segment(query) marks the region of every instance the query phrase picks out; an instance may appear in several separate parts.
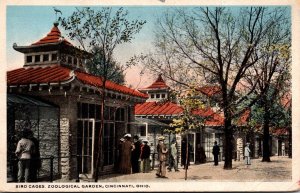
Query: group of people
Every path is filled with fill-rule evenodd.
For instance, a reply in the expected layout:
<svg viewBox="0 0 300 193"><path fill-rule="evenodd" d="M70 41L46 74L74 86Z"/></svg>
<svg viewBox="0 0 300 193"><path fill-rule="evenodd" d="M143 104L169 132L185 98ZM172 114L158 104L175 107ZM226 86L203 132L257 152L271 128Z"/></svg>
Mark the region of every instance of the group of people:
<svg viewBox="0 0 300 193"><path fill-rule="evenodd" d="M38 141L34 136L32 131L28 129L24 129L21 133L21 139L18 141L17 146L15 153L18 158L18 182L35 182L37 181L38 171L41 167L40 155L39 150L39 145Z"/></svg>
<svg viewBox="0 0 300 193"><path fill-rule="evenodd" d="M250 147L250 143L248 142L247 142L244 149L244 154L245 164L247 165L251 165L250 159L250 155L251 151L249 145ZM215 141L214 144L212 154L213 152L214 158L214 165L217 166L219 161L218 159L220 151L220 149L218 145L217 146L217 141Z"/></svg>
<svg viewBox="0 0 300 193"><path fill-rule="evenodd" d="M179 172L178 165L178 149L176 139L173 139L170 146L169 151L167 148L164 142L165 138L161 135L158 139L158 143L157 148L159 165L156 174L157 177L162 178L167 178L166 175L166 166L167 156L169 152L169 163L168 170L170 173L174 167L174 172ZM184 169L188 169L188 167L190 164L190 154L192 150L191 144L187 143L187 139L183 139L182 141L181 148L181 165Z"/></svg>
<svg viewBox="0 0 300 193"><path fill-rule="evenodd" d="M131 138L131 134L125 134L123 138L120 139L119 148L119 161L118 168L120 173L125 174L137 173L141 172L146 173L150 171L150 147L147 139L140 140L138 136L134 136L132 142ZM33 137L33 132L28 129L22 130L21 138L18 142L15 153L18 158L18 182L32 182L37 181L37 173L41 166L39 151L39 144L37 139ZM174 167L175 172L178 172L178 152L176 139L172 140L169 150L164 142L164 136L159 136L157 148L159 166L156 175L161 178L166 178L166 166L167 156L169 152L169 163L168 170L170 173ZM183 138L181 148L181 164L185 170L189 168L191 145ZM215 141L212 152L214 156L214 165L218 165L219 160L218 160L220 149L216 141ZM246 143L244 154L246 164L250 166L250 152L249 143ZM188 153L187 150L187 144L188 146Z"/></svg>
<svg viewBox="0 0 300 193"><path fill-rule="evenodd" d="M148 144L148 140L146 139L140 140L138 136L134 136L133 139L133 143L131 140L131 134L125 134L123 138L120 139L119 148L118 147L119 153L119 165L118 163L119 168L118 169L120 173L125 174L137 173L141 172L146 173L150 171L150 147Z"/></svg>

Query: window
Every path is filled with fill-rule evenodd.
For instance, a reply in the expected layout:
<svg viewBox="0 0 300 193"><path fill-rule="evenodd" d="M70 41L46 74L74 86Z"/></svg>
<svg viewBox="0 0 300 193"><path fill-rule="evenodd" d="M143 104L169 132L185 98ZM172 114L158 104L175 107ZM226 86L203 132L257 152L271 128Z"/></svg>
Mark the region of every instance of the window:
<svg viewBox="0 0 300 193"><path fill-rule="evenodd" d="M154 94L151 94L151 98L154 98Z"/></svg>
<svg viewBox="0 0 300 193"><path fill-rule="evenodd" d="M101 105L92 104L86 103L79 103L81 102L77 103L77 117L80 118L95 118L96 121L100 120L101 118L100 114L101 110Z"/></svg>
<svg viewBox="0 0 300 193"><path fill-rule="evenodd" d="M114 120L115 116L115 107L109 107L110 109L110 115L109 120Z"/></svg>
<svg viewBox="0 0 300 193"><path fill-rule="evenodd" d="M146 127L144 126L140 126L140 136L146 136Z"/></svg>
<svg viewBox="0 0 300 193"><path fill-rule="evenodd" d="M89 104L89 118L95 118L95 104Z"/></svg>
<svg viewBox="0 0 300 193"><path fill-rule="evenodd" d="M68 59L68 64L72 64L72 57L69 56Z"/></svg>
<svg viewBox="0 0 300 193"><path fill-rule="evenodd" d="M105 105L104 112L104 119L107 120L112 120L110 119L111 113L110 115L111 108L106 106Z"/></svg>
<svg viewBox="0 0 300 193"><path fill-rule="evenodd" d="M82 114L81 117L84 118L88 118L88 104L86 103L82 103L82 107L81 105L82 109L81 110Z"/></svg>
<svg viewBox="0 0 300 193"><path fill-rule="evenodd" d="M163 94L162 93L161 98L165 98L165 94Z"/></svg>
<svg viewBox="0 0 300 193"><path fill-rule="evenodd" d="M114 155L115 133L114 124L112 123L105 123L104 127L103 140L103 152L104 166L108 165L112 165L114 162Z"/></svg>
<svg viewBox="0 0 300 193"><path fill-rule="evenodd" d="M96 120L101 120L101 105L95 105L95 110L96 116L95 114Z"/></svg>
<svg viewBox="0 0 300 193"><path fill-rule="evenodd" d="M35 55L35 62L40 62L41 60L40 55Z"/></svg>
<svg viewBox="0 0 300 193"><path fill-rule="evenodd" d="M116 111L116 121L125 121L125 109L123 108L118 108Z"/></svg>
<svg viewBox="0 0 300 193"><path fill-rule="evenodd" d="M160 98L160 94L156 94L156 98Z"/></svg>
<svg viewBox="0 0 300 193"><path fill-rule="evenodd" d="M131 110L130 106L128 106L127 111L127 118L128 122L131 122L132 114L131 115L132 111L132 108Z"/></svg>
<svg viewBox="0 0 300 193"><path fill-rule="evenodd" d="M77 103L77 117L80 118L81 118L82 112L81 114L82 108L81 107L81 103Z"/></svg>
<svg viewBox="0 0 300 193"><path fill-rule="evenodd" d="M52 54L52 61L57 61L57 54L55 53L56 54Z"/></svg>
<svg viewBox="0 0 300 193"><path fill-rule="evenodd" d="M49 61L49 55L48 54L44 54L43 57L43 61L46 62L44 61Z"/></svg>
<svg viewBox="0 0 300 193"><path fill-rule="evenodd" d="M82 59L80 59L78 60L79 66L82 66Z"/></svg>
<svg viewBox="0 0 300 193"><path fill-rule="evenodd" d="M77 65L77 58L74 58L74 64Z"/></svg>
<svg viewBox="0 0 300 193"><path fill-rule="evenodd" d="M65 63L66 61L66 55L61 55L61 62Z"/></svg>
<svg viewBox="0 0 300 193"><path fill-rule="evenodd" d="M32 56L27 56L26 59L26 63L32 63Z"/></svg>

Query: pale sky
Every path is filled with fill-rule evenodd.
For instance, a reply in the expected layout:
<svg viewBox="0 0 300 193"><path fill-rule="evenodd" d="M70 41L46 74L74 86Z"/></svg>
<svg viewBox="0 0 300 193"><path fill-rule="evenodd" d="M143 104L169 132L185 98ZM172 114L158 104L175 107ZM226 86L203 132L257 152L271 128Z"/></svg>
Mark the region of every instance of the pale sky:
<svg viewBox="0 0 300 193"><path fill-rule="evenodd" d="M14 42L19 46L28 46L46 36L53 26L53 22L56 20L55 13L52 6L7 6L7 22L6 26L7 34L6 44L7 58L7 70L10 70L22 67L24 62L23 54L16 51L12 48ZM122 6L129 12L128 19L131 20L135 19L144 20L147 22L143 27L139 34L135 34L135 39L130 43L119 45L114 52L114 57L119 63L124 64L134 55L138 55L142 53L146 54L153 50L154 30L156 29L157 19L163 16L164 13L176 6ZM126 75L125 78L127 86L131 84L134 89L143 88L150 85L157 77L146 73L141 78L139 74L141 70L140 67L134 67L125 71ZM62 17L68 17L76 10L74 6L57 6L56 8L62 11ZM67 34L61 27L59 27L64 37L68 40ZM92 6L92 8L97 9L102 8L99 6ZM192 8L191 6L184 6L185 9ZM76 45L76 41L70 41L75 45ZM240 7L236 6L236 10L238 11ZM120 7L112 6L116 9Z"/></svg>
<svg viewBox="0 0 300 193"><path fill-rule="evenodd" d="M53 23L56 19L54 11L52 6L7 6L7 23L6 27L7 31L6 49L7 53L7 70L11 70L21 68L24 62L23 54L16 51L12 48L14 42L19 46L27 46L37 41L45 36L50 31L53 26ZM128 19L134 19L145 20L147 21L140 33L136 35L132 43L127 43L119 46L115 51L115 59L122 64L124 64L133 56L142 53L147 53L153 48L152 44L154 37L153 29L155 29L157 18L161 16L169 7L155 6L129 6L125 7L129 12ZM126 85L131 85L135 88L142 88L151 84L156 78L156 77L144 75L140 78L139 71L140 73L140 68L134 67L126 71ZM72 6L57 6L56 8L62 11L64 17L69 17L76 8ZM64 37L68 39L66 32L60 27L59 27ZM71 41L72 43L76 45L76 41ZM100 7L95 7L96 9Z"/></svg>

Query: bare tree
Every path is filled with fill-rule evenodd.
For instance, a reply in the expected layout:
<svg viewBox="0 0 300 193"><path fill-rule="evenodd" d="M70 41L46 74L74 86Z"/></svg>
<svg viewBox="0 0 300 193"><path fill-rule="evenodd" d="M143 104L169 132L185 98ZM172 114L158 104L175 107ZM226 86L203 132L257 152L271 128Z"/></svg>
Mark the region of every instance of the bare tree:
<svg viewBox="0 0 300 193"><path fill-rule="evenodd" d="M258 83L259 76L252 75L253 84L251 88L244 88L245 76L248 69L252 67L260 61L265 54L258 54L258 50L263 46L266 39L275 34L270 33L270 30L280 26L286 22L286 10L282 8L252 7L236 8L214 7L200 7L191 9L176 9L167 13L158 22L157 34L155 44L156 48L156 52L141 57L143 63L152 71L163 73L166 77L180 85L189 87L191 80L200 84L212 82L219 85L221 89L220 106L224 114L224 146L225 160L224 169L232 169L233 131L234 126L232 123L233 118L241 114L237 107L254 91ZM250 106L254 104L256 100L252 100L249 104Z"/></svg>
<svg viewBox="0 0 300 193"><path fill-rule="evenodd" d="M98 142L98 150L95 152L96 156L96 162L94 176L96 182L98 181L99 167L103 164L101 163L102 151L102 138L104 126L105 91L107 81L110 75L109 71L114 61L112 61L115 48L122 43L131 42L135 34L139 33L146 21L133 20L129 21L127 18L128 12L122 8L114 9L110 7L106 7L95 10L87 7L81 9L77 8L69 18L62 18L61 21L62 26L69 32L68 35L72 40L75 39L80 44L80 48L90 53L92 53L96 56L102 56L97 58L96 65L100 65L103 72L101 72L102 78L102 85L99 89L101 100L101 121ZM97 48L97 53L93 52L93 48Z"/></svg>
<svg viewBox="0 0 300 193"><path fill-rule="evenodd" d="M291 86L290 83L291 78L290 75L290 66L291 62L290 49L291 44L290 37L290 27L287 22L287 26L280 26L286 29L281 29L279 28L273 29L271 33L277 33L276 39L271 39L267 41L264 50L260 50L258 54L262 52L265 52L261 60L254 65L249 70L246 74L247 83L252 87L253 85L253 81L252 76L254 75L259 77L258 81L257 86L254 92L255 95L260 95L259 103L254 107L262 109L261 117L263 128L263 155L262 162L271 162L270 158L269 139L270 135L269 131L269 127L279 125L280 120L277 115L282 113L280 109L286 109L285 104L281 104L282 98L288 93L290 93ZM285 126L290 128L289 121L285 119ZM270 120L274 120L275 119L279 123L275 124ZM281 105L281 108L276 108L277 104ZM268 36L271 37L275 36Z"/></svg>

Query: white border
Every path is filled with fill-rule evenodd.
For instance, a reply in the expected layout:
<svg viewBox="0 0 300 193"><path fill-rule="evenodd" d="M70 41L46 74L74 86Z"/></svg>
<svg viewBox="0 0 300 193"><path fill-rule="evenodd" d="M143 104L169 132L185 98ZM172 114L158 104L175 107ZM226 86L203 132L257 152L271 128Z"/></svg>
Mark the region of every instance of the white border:
<svg viewBox="0 0 300 193"><path fill-rule="evenodd" d="M8 64L6 62L6 50L0 51L0 62L2 69L0 72L0 98L1 112L0 120L1 124L0 135L1 146L0 151L0 169L1 173L0 178L0 191L35 191L40 192L51 191L69 191L73 192L82 191L133 191L285 191L299 190L300 186L299 182L300 178L300 131L300 120L299 116L300 108L299 102L300 94L300 76L298 75L300 63L300 42L299 38L300 32L299 28L300 24L300 1L294 0L209 0L166 0L162 2L158 0L126 0L126 5L161 5L165 6L174 5L235 5L288 5L292 6L292 52L293 56L292 71L292 117L293 121L292 125L293 129L293 156L292 163L293 167L292 178L292 182L193 182L187 181L172 183L172 181L160 183L147 182L151 188L127 189L112 188L98 189L67 189L63 188L41 189L16 188L16 183L6 183L6 68ZM0 45L6 49L6 6L11 5L124 5L124 0L104 0L100 1L92 0L43 0L8 0L4 2L1 0L0 7ZM60 185L77 185L74 183L52 183ZM109 184L126 184L124 183L101 183L102 185ZM38 185L48 185L51 183L38 183ZM137 183L125 183L134 185ZM82 186L82 183L77 184Z"/></svg>

